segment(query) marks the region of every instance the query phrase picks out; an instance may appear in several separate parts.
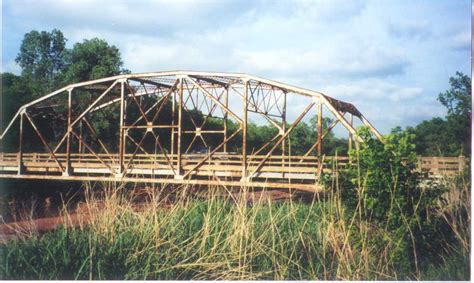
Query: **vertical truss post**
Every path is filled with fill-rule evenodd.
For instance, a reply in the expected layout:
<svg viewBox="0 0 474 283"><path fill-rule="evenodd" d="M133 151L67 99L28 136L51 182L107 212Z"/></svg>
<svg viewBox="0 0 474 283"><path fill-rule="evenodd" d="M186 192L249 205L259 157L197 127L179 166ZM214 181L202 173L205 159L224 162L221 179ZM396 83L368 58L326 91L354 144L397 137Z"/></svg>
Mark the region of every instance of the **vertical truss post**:
<svg viewBox="0 0 474 283"><path fill-rule="evenodd" d="M176 123L175 111L176 105L176 94L174 90L171 91L173 91L172 98L172 107L171 112L172 110L171 117L171 126L172 124L171 131L171 137L170 144L171 158L173 166L175 165L174 160L175 162L175 129L174 127ZM163 101L163 103L166 103L166 101Z"/></svg>
<svg viewBox="0 0 474 283"><path fill-rule="evenodd" d="M320 100L318 104L318 109L317 128L317 138L318 148L317 146L318 163L322 162L321 161L322 155L322 142L323 122L322 118L323 112L323 104ZM321 164L319 164L319 167L321 167Z"/></svg>
<svg viewBox="0 0 474 283"><path fill-rule="evenodd" d="M124 125L124 121L125 99L125 81L123 80L121 81L120 82L120 89L121 87L120 94L120 119L119 124L120 122L119 141L119 169L118 173L119 177L122 177L124 173L124 166L125 144L125 138L124 134L125 132Z"/></svg>
<svg viewBox="0 0 474 283"><path fill-rule="evenodd" d="M282 116L282 128L281 126L282 132L282 136L285 132L286 134L286 113L287 95L286 90L283 94ZM283 139L281 144L282 158L282 167L286 166L285 165L286 144L286 139L287 138ZM283 175L284 177L284 172Z"/></svg>
<svg viewBox="0 0 474 283"><path fill-rule="evenodd" d="M72 128L71 130L72 108L72 89L68 89L68 107L67 126L67 130L66 151L66 167L64 173L63 171L63 176L70 176L72 172L71 167L70 153L71 147L71 134Z"/></svg>
<svg viewBox="0 0 474 283"><path fill-rule="evenodd" d="M79 123L79 136L80 138L78 142L78 153L83 153L83 149L81 139L82 141L83 129L83 124L82 119Z"/></svg>
<svg viewBox="0 0 474 283"><path fill-rule="evenodd" d="M177 144L177 175L175 175L176 180L177 179L181 179L182 177L183 170L182 169L182 152L181 154L182 148L182 115L184 95L183 88L183 78L182 76L179 80L178 107L178 123Z"/></svg>
<svg viewBox="0 0 474 283"><path fill-rule="evenodd" d="M243 110L242 131L242 180L247 180L247 165L248 167L247 160L247 133L248 111L248 95L249 81L247 80L243 80L244 85L243 102Z"/></svg>
<svg viewBox="0 0 474 283"><path fill-rule="evenodd" d="M224 142L227 138L227 134L228 120L228 112L226 111L224 111L224 123L223 138ZM227 110L228 108L228 100L229 86L226 86L225 91L225 106ZM223 146L223 152L227 153L227 144L226 142Z"/></svg>
<svg viewBox="0 0 474 283"><path fill-rule="evenodd" d="M23 155L23 132L24 126L24 111L23 109L20 115L20 126L19 131L20 129L19 136L19 142L18 161L18 175L20 175L24 172Z"/></svg>

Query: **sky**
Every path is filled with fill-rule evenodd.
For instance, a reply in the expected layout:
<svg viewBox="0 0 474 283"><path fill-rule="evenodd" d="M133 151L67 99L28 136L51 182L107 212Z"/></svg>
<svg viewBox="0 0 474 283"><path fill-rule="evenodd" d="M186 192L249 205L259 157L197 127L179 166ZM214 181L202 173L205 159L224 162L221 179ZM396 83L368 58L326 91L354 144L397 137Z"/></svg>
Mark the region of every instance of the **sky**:
<svg viewBox="0 0 474 283"><path fill-rule="evenodd" d="M132 0L76 0L2 0L2 59L1 71L19 74L21 70L14 60L24 35L31 30L50 31L55 28L60 29L68 40L67 46L95 37L103 39L120 49L125 68L137 73L153 71L180 70L215 71L246 73L322 92L332 97L352 103L385 135L395 126L414 126L423 120L446 115L445 109L437 100L438 94L449 89L449 78L459 71L471 75L470 51L471 47L471 4L469 0L383 1L360 0L278 1L257 0L251 1ZM290 106L292 116L296 116L299 108Z"/></svg>

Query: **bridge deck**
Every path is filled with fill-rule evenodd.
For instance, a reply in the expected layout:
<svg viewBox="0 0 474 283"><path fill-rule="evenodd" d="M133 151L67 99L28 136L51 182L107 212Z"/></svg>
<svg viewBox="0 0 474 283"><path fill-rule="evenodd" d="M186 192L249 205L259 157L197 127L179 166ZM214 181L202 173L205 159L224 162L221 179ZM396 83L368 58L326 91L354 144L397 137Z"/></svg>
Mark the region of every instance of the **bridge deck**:
<svg viewBox="0 0 474 283"><path fill-rule="evenodd" d="M178 184L240 186L296 189L308 191L320 191L321 187L317 182L321 172L330 173L334 162L338 163L338 168L343 168L349 165L349 157L328 157L324 159L324 163L321 167L317 157L312 156L270 156L260 169L258 165L266 157L262 155L249 155L247 159L247 167L246 178L242 178L243 174L242 156L238 154L226 153L216 153L211 156L204 154L182 154L181 170L178 170L177 157L172 155L156 154L124 154L124 162L125 166L120 175L119 154L71 154L69 169L65 171L67 167L67 154L56 154L56 160L46 153L23 153L21 166L19 153L0 153L0 178L43 179L63 180L136 182ZM419 157L419 168L429 170L435 174L452 175L464 169L465 159L461 157Z"/></svg>
<svg viewBox="0 0 474 283"><path fill-rule="evenodd" d="M309 156L270 156L261 168L257 167L265 157L264 155L247 155L247 178L242 178L243 174L242 156L238 154L224 153L216 153L211 156L204 154L182 154L181 171L177 167L177 156L160 154L125 154L124 160L125 167L122 174L116 174L120 171L119 154L71 154L68 174L63 173L66 166L67 158L66 154L56 154L56 160L46 153L24 153L22 159L22 165L20 166L18 153L0 153L0 178L48 179L67 180L94 180L182 184L242 186L301 189L308 191L317 191L321 189L317 183L320 168L317 157ZM337 160L342 164L347 164L348 157L341 157ZM327 161L322 167L323 172L329 170ZM202 165L198 165L204 161Z"/></svg>

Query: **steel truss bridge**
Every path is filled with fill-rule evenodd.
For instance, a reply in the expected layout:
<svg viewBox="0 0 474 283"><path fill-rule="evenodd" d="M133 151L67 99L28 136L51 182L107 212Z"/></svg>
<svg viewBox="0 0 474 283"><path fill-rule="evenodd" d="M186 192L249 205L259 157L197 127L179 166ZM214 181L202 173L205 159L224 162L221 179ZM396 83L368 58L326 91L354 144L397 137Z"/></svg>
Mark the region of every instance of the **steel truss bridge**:
<svg viewBox="0 0 474 283"><path fill-rule="evenodd" d="M121 75L69 85L22 106L0 136L4 147L0 155L0 178L76 180L88 180L174 184L240 186L295 189L309 191L319 191L318 179L324 170L329 170L327 162L336 160L343 165L349 163L346 157L322 157L322 144L325 137L338 124L347 130L350 148L360 142L354 128L355 117L359 124L367 126L377 138L381 139L381 135L354 105L330 97L325 94L246 74L183 71ZM291 135L304 118L317 117L315 133L312 145L297 154L292 154ZM255 133L250 131L250 121L265 120L274 135L256 144L251 142ZM323 129L323 116L326 112L334 121ZM8 134L13 141L7 144Z"/></svg>

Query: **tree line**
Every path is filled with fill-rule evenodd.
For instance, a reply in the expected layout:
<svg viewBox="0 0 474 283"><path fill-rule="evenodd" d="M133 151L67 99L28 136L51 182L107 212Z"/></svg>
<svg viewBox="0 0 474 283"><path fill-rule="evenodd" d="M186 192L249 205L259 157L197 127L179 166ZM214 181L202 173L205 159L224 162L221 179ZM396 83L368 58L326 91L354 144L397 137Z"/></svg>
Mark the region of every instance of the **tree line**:
<svg viewBox="0 0 474 283"><path fill-rule="evenodd" d="M2 131L20 106L50 92L69 84L131 72L124 68L119 48L102 39L95 38L76 43L70 48L65 47L67 40L60 30L55 29L50 32L44 31L39 32L34 30L24 35L18 54L15 60L21 68L21 74L17 75L7 72L0 73L0 77L2 84ZM438 96L438 101L447 108L448 114L444 117L438 117L424 121L413 127L406 127L406 131L415 135L416 149L417 154L426 156L433 155L456 156L461 155L470 156L471 86L471 79L458 71L450 80L451 88ZM301 122L294 130L290 136L291 144L291 154L295 155L304 153L316 140L316 120L314 116L309 122ZM248 128L248 138L249 152L256 150L277 134L277 129L268 125L259 125L250 121ZM325 138L323 144L323 152L328 155L347 155L347 139L337 137L331 132ZM100 135L107 136L116 132L105 120L96 125ZM8 141L4 141L4 149L6 143L14 144L18 139L17 134L14 130ZM195 120L204 119L202 114L197 111L191 114ZM323 121L323 128L327 128L332 121L326 117ZM210 127L220 127L218 119L209 123ZM167 119L166 115L170 113L170 109L163 109L163 115L160 119ZM230 123L229 130L238 127ZM210 146L214 145L218 141L210 140ZM239 145L239 136L233 142ZM399 126L392 131L402 131Z"/></svg>

